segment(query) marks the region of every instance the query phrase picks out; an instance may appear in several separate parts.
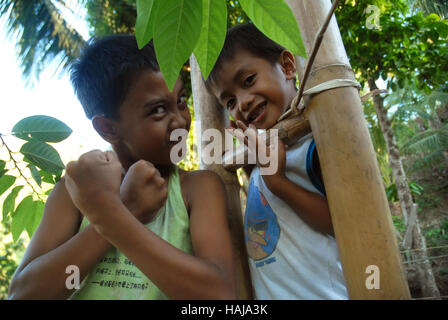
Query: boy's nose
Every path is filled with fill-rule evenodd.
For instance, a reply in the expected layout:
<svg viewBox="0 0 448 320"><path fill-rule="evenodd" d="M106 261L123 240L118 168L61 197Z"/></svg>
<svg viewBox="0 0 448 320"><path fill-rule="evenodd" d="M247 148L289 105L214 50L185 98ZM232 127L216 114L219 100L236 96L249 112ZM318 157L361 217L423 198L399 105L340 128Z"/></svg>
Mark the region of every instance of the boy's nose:
<svg viewBox="0 0 448 320"><path fill-rule="evenodd" d="M249 111L254 99L254 98L252 95L246 94L240 97L239 109L241 113L245 113L245 112Z"/></svg>
<svg viewBox="0 0 448 320"><path fill-rule="evenodd" d="M180 128L185 128L187 123L187 121L180 111L181 110L175 110L177 111L173 112L172 118L171 125L170 124L172 130Z"/></svg>

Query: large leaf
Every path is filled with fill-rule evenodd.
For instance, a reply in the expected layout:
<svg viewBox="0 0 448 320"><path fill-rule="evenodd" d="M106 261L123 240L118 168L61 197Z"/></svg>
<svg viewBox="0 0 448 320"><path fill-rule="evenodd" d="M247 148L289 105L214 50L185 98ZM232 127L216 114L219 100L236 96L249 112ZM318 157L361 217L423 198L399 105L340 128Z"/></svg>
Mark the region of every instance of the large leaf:
<svg viewBox="0 0 448 320"><path fill-rule="evenodd" d="M160 68L169 89L172 90L177 79L181 68L193 51L199 38L202 24L202 0L165 0L160 2L154 23L154 45Z"/></svg>
<svg viewBox="0 0 448 320"><path fill-rule="evenodd" d="M202 10L203 20L200 37L194 50L194 54L197 60L203 76L206 79L213 68L225 41L227 21L227 8L225 0L202 0L203 4L203 12Z"/></svg>
<svg viewBox="0 0 448 320"><path fill-rule="evenodd" d="M64 164L63 164L57 151L51 146L43 142L37 141L31 141L24 144L20 150L21 153L26 157L23 159L38 167L50 173L57 174L65 168Z"/></svg>
<svg viewBox="0 0 448 320"><path fill-rule="evenodd" d="M137 6L137 16L135 28L135 33L139 49L143 48L153 37L153 30L154 14L155 10L154 0L137 0L136 4Z"/></svg>
<svg viewBox="0 0 448 320"><path fill-rule="evenodd" d="M36 206L36 202L34 202L31 195L24 198L20 203L12 216L11 231L13 237L14 243L18 240L22 232L25 230L30 219L32 219L34 215Z"/></svg>
<svg viewBox="0 0 448 320"><path fill-rule="evenodd" d="M21 120L13 127L12 132L13 135L21 139L29 141L32 140L36 140L48 142L59 142L67 138L73 132L66 124L59 120L49 116L41 115L36 115L25 118Z"/></svg>
<svg viewBox="0 0 448 320"><path fill-rule="evenodd" d="M24 186L16 186L10 193L6 198L3 204L2 211L2 221L6 221L8 214L14 212L15 205L15 201L17 197L18 194L23 187Z"/></svg>
<svg viewBox="0 0 448 320"><path fill-rule="evenodd" d="M245 12L253 22L257 28L274 41L296 54L305 58L307 57L306 52L297 22L289 6L282 0L278 0L274 1L270 0L240 0L241 6Z"/></svg>
<svg viewBox="0 0 448 320"><path fill-rule="evenodd" d="M16 177L8 175L3 175L0 179L0 195L1 195L13 185L16 179Z"/></svg>

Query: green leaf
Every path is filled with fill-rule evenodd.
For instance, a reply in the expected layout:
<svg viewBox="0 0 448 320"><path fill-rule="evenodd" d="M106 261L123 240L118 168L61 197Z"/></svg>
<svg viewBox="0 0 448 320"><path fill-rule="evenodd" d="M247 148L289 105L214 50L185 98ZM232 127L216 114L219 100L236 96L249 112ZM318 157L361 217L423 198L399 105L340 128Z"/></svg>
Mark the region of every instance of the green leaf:
<svg viewBox="0 0 448 320"><path fill-rule="evenodd" d="M24 186L16 186L10 193L6 198L3 204L2 211L2 221L6 221L8 214L14 212L15 205L15 201L17 197L18 194L23 187Z"/></svg>
<svg viewBox="0 0 448 320"><path fill-rule="evenodd" d="M165 0L160 2L154 24L154 45L157 58L162 73L167 84L169 90L172 90L177 80L181 68L193 51L199 38L202 24L202 0Z"/></svg>
<svg viewBox="0 0 448 320"><path fill-rule="evenodd" d="M29 221L33 216L35 211L36 204L33 200L31 195L24 198L20 203L12 216L11 232L15 243L18 240L21 234L26 228Z"/></svg>
<svg viewBox="0 0 448 320"><path fill-rule="evenodd" d="M28 167L30 170L31 174L33 178L39 186L41 188L42 178L39 172L35 166L31 164L29 164Z"/></svg>
<svg viewBox="0 0 448 320"><path fill-rule="evenodd" d="M135 32L138 48L141 49L151 40L153 36L153 31L154 11L154 0L136 0L137 10L137 16L135 28Z"/></svg>
<svg viewBox="0 0 448 320"><path fill-rule="evenodd" d="M0 195L1 195L13 185L16 179L16 177L8 175L5 175L0 178Z"/></svg>
<svg viewBox="0 0 448 320"><path fill-rule="evenodd" d="M44 170L41 170L40 173L43 183L44 182L51 184L56 184L56 183L54 175Z"/></svg>
<svg viewBox="0 0 448 320"><path fill-rule="evenodd" d="M32 215L27 218L26 227L25 227L28 234L30 239L38 227L40 223L42 218L45 205L45 203L41 201L35 201L34 204L34 212L32 212Z"/></svg>
<svg viewBox="0 0 448 320"><path fill-rule="evenodd" d="M306 51L297 22L289 6L282 0L273 1L271 0L239 0L243 9L258 29L274 41L296 54L305 58L307 57Z"/></svg>
<svg viewBox="0 0 448 320"><path fill-rule="evenodd" d="M204 79L207 79L214 66L225 41L227 21L227 8L225 0L203 0L203 12L202 10L203 20L200 37L194 50L194 54L197 60Z"/></svg>
<svg viewBox="0 0 448 320"><path fill-rule="evenodd" d="M73 132L66 124L59 120L49 116L41 115L37 115L22 119L13 127L12 132L13 135L21 139L28 141L35 140L49 142L59 142L67 138Z"/></svg>
<svg viewBox="0 0 448 320"><path fill-rule="evenodd" d="M63 164L57 151L51 146L43 142L37 141L31 141L24 144L20 150L21 153L26 157L25 159L32 164L50 173L56 174L65 168L64 164Z"/></svg>
<svg viewBox="0 0 448 320"><path fill-rule="evenodd" d="M6 163L6 162L2 160L0 160L0 177L1 177L8 171L5 169Z"/></svg>

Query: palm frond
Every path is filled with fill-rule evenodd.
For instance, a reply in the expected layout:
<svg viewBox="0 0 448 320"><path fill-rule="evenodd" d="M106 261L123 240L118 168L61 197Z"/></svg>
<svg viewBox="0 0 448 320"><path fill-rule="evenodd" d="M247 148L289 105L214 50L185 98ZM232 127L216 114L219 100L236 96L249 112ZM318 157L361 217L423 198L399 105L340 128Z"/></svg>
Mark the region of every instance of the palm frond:
<svg viewBox="0 0 448 320"><path fill-rule="evenodd" d="M426 13L427 14L435 13L441 17L446 18L448 17L448 1L446 0L413 0L412 2L412 6L414 9L418 9Z"/></svg>
<svg viewBox="0 0 448 320"><path fill-rule="evenodd" d="M430 129L416 135L403 145L402 150L405 154L418 153L425 153L431 150L435 150L442 149L448 150L448 127L438 129Z"/></svg>
<svg viewBox="0 0 448 320"><path fill-rule="evenodd" d="M21 61L23 75L28 82L33 74L37 78L45 66L57 57L60 61L60 66L64 69L69 65L72 60L79 56L80 51L85 42L81 35L65 20L61 12L51 0L41 0L37 1L21 0L0 0L1 7L0 12L1 15L6 15L8 32L17 38L18 55ZM63 0L57 0L60 5L68 6Z"/></svg>

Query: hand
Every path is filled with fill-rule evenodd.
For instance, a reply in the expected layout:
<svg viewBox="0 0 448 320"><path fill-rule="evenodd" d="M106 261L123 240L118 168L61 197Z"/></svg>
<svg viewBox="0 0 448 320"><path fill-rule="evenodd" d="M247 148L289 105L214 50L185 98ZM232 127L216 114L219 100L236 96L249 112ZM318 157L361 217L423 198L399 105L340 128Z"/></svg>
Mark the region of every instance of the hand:
<svg viewBox="0 0 448 320"><path fill-rule="evenodd" d="M146 224L152 221L160 208L164 205L168 195L168 190L166 181L161 177L159 172L151 163L144 160L140 160L131 166L125 176L121 184L120 191L121 198L126 207L130 210L133 215L144 224Z"/></svg>
<svg viewBox="0 0 448 320"><path fill-rule="evenodd" d="M286 153L287 146L277 137L279 136L270 134L269 139L276 139L267 143L267 132L259 133L254 125L250 124L248 128L242 121L237 121L238 130L234 128L234 124L232 124L232 128L228 128L228 130L248 147L250 153L255 154L257 164L260 168L260 173L265 179L265 176L269 180L285 177ZM266 178L265 181L267 183Z"/></svg>
<svg viewBox="0 0 448 320"><path fill-rule="evenodd" d="M108 207L118 202L115 201L120 201L120 187L122 175L122 166L114 152L103 152L98 150L94 150L82 155L78 161L74 161L67 164L65 179L66 188L74 204L88 219L91 223L95 223L98 217L99 208Z"/></svg>

